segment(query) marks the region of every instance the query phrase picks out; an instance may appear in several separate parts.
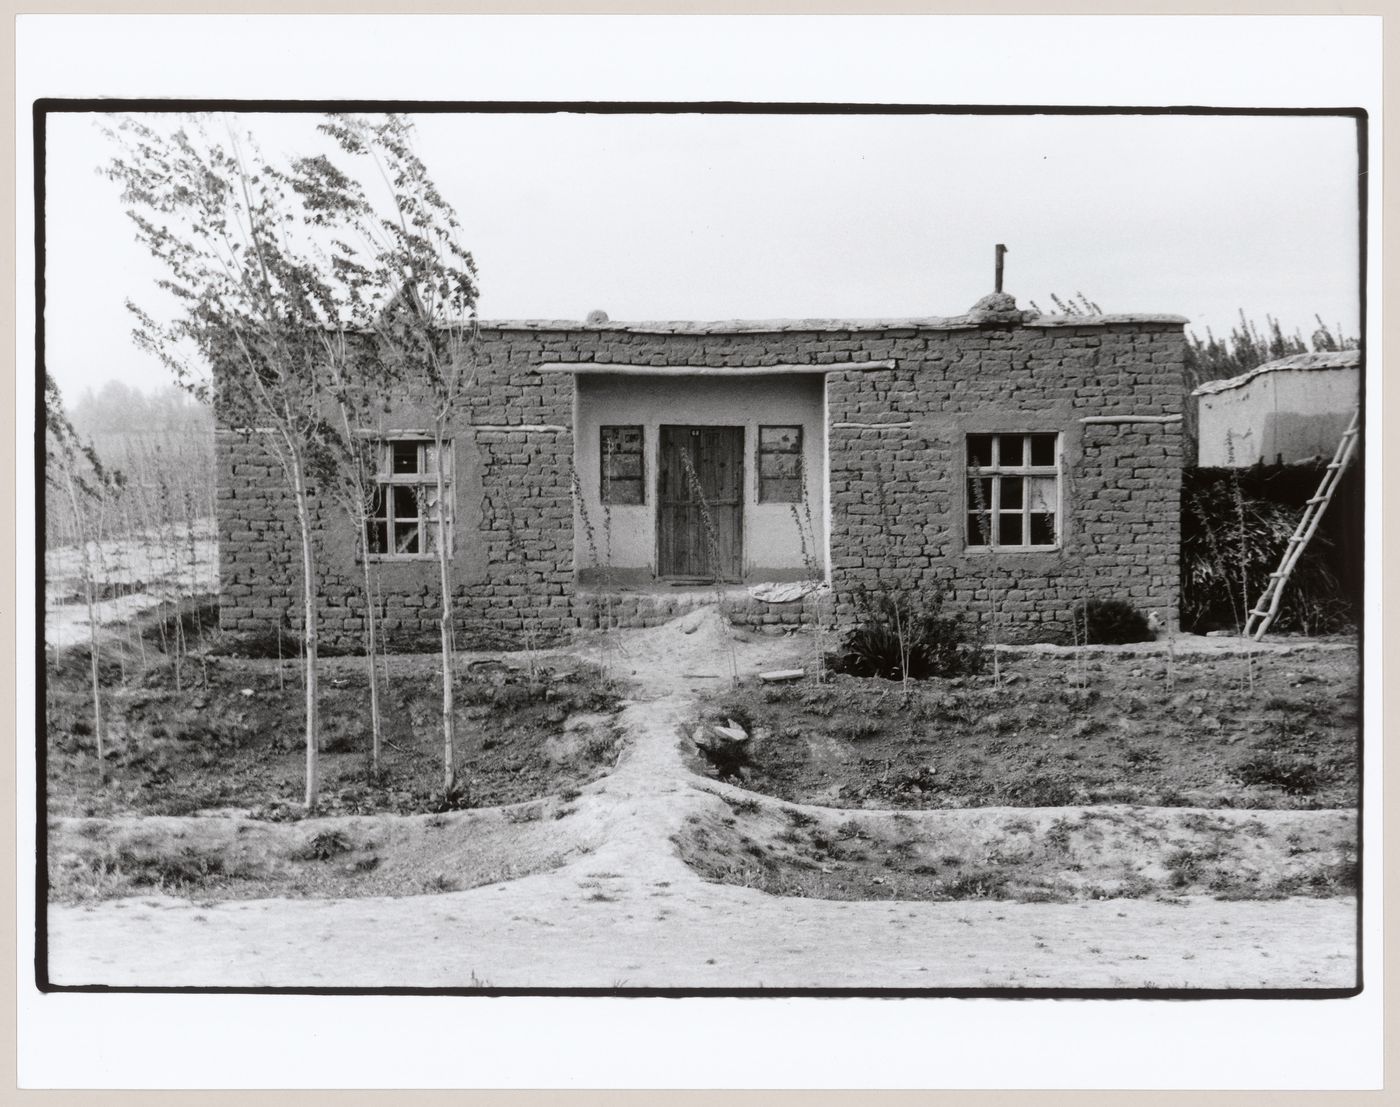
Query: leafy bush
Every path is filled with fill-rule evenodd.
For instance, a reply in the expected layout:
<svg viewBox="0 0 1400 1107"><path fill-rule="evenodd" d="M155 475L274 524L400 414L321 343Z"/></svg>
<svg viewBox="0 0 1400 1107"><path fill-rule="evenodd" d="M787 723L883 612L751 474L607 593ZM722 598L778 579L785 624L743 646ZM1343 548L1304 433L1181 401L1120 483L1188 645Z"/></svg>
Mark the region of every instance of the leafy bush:
<svg viewBox="0 0 1400 1107"><path fill-rule="evenodd" d="M1187 468L1183 486L1181 556L1181 616L1183 628L1198 632L1219 628L1238 629L1245 621L1244 592L1254 605L1276 570L1303 513L1305 502L1316 490L1322 471L1318 465L1261 466L1247 471ZM1360 528L1360 487L1355 471L1344 474L1331 504L1289 578L1273 629L1311 634L1339 631L1354 625L1359 611L1361 551Z"/></svg>
<svg viewBox="0 0 1400 1107"><path fill-rule="evenodd" d="M861 587L851 594L857 613L857 624L846 634L838 650L828 656L827 665L832 671L863 677L878 677L894 680L950 676L981 670L983 660L980 643L971 639L961 618L944 614L942 593L905 592L882 588L871 590Z"/></svg>
<svg viewBox="0 0 1400 1107"><path fill-rule="evenodd" d="M1288 756L1271 751L1265 751L1256 754L1236 766L1235 774L1245 785L1258 785L1276 788L1289 795L1307 796L1315 793L1322 780L1322 772L1314 761L1304 757Z"/></svg>
<svg viewBox="0 0 1400 1107"><path fill-rule="evenodd" d="M1087 644L1117 644L1150 641L1154 636L1144 615L1125 601L1094 599L1076 603L1073 614L1077 635Z"/></svg>

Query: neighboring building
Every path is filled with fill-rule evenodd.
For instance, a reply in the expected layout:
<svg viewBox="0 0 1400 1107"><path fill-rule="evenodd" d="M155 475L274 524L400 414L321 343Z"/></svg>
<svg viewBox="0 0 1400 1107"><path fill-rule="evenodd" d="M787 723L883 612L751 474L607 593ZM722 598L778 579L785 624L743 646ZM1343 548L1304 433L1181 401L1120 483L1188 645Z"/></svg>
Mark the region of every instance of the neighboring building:
<svg viewBox="0 0 1400 1107"><path fill-rule="evenodd" d="M1198 406L1197 465L1208 468L1297 462L1332 456L1360 401L1361 356L1358 350L1298 354L1272 361L1231 379L1206 382L1191 393Z"/></svg>
<svg viewBox="0 0 1400 1107"><path fill-rule="evenodd" d="M437 541L451 543L460 631L544 638L596 623L600 605L630 621L653 621L696 599L701 581L748 584L828 578L843 615L855 588L897 583L945 590L950 607L980 617L997 607L1003 641L1067 639L1071 606L1084 597L1121 598L1176 624L1185 319L1168 315L1040 316L1019 312L1012 297L997 293L955 318L635 323L607 322L487 322L478 331L478 383L445 461L450 504L446 539L434 532L435 459L421 397L397 396L381 427L383 493L372 529L387 634L402 641L436 634ZM218 434L222 626L255 632L298 621L299 564L290 497L257 435L225 427ZM319 496L324 641L358 644L363 606L354 535L330 496ZM732 617L749 622L793 621L803 606L741 599Z"/></svg>

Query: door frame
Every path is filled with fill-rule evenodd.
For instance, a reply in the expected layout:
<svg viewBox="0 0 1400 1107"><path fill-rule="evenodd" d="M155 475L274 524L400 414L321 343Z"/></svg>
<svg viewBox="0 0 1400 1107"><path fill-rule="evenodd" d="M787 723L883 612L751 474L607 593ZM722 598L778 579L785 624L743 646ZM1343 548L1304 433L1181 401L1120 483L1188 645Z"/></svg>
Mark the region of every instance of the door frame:
<svg viewBox="0 0 1400 1107"><path fill-rule="evenodd" d="M654 560L657 580L670 583L741 583L745 574L745 543L750 501L748 452L750 435L748 423L671 423L657 422L656 427L656 458L652 488L655 511L653 519L654 547ZM736 539L738 570L734 581L727 581L717 573L713 578L668 575L663 572L661 561L661 534L663 506L660 488L661 474L664 466L663 443L666 430L680 431L692 429L717 429L737 431L740 439L737 460L740 470L738 476L739 497L738 528Z"/></svg>

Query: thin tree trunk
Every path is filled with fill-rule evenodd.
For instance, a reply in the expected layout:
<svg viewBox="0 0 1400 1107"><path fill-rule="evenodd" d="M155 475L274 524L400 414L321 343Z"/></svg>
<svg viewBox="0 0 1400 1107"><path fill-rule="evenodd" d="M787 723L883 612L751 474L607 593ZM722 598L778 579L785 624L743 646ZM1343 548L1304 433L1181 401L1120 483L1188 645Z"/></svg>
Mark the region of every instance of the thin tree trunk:
<svg viewBox="0 0 1400 1107"><path fill-rule="evenodd" d="M444 439L440 422L435 429L437 496L436 515L437 539L441 594L441 647L443 667L443 697L442 708L443 730L444 781L445 794L450 796L456 791L455 758L454 677L452 631L452 601L449 547L445 516Z"/></svg>
<svg viewBox="0 0 1400 1107"><path fill-rule="evenodd" d="M99 656L96 609L91 566L83 518L70 465L64 463L64 475L67 494L73 514L79 547L89 633L91 687L94 719L93 728L100 781L106 783L106 771L101 710Z"/></svg>
<svg viewBox="0 0 1400 1107"><path fill-rule="evenodd" d="M308 813L314 811L319 793L319 747L316 578L312 530L307 491L300 458L293 456L291 463L296 508L301 535L303 579L303 617L306 773L304 802Z"/></svg>
<svg viewBox="0 0 1400 1107"><path fill-rule="evenodd" d="M364 581L366 635L366 656L370 695L372 737L371 758L371 774L377 779L380 765L381 725L376 654L375 616L367 534L367 520L362 517L360 524L361 558Z"/></svg>

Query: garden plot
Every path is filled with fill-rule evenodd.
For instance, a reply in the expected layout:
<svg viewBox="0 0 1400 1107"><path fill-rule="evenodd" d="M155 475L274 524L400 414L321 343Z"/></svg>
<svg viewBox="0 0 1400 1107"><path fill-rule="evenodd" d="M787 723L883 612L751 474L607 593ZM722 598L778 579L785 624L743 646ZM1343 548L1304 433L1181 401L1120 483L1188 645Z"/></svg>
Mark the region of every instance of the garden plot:
<svg viewBox="0 0 1400 1107"><path fill-rule="evenodd" d="M1150 651L1025 651L1001 656L999 673L913 683L907 692L896 682L845 677L775 686L755 680L705 698L695 725L701 728L733 720L750 733L746 763L733 769L746 788L794 802L854 808L1050 807L1111 804L1212 808L1351 808L1357 801L1359 699L1357 654L1353 645L1233 656L1213 645L1209 654Z"/></svg>
<svg viewBox="0 0 1400 1107"><path fill-rule="evenodd" d="M592 666L573 661L518 667L497 661L472 666L469 656L456 680L460 796L442 797L441 688L432 657L394 659L381 686L384 740L378 777L369 772L369 690L362 659L325 660L322 684L321 814L423 813L461 806L504 805L574 791L607 770L616 761L620 739L611 718L618 705L618 687ZM48 710L48 810L50 815L115 817L234 812L278 821L299 817L304 765L303 696L296 664L204 656L186 663L187 687L175 690L165 669L146 669L155 686L138 679L103 690L108 782L99 784L83 664L51 667ZM116 662L105 663L115 679Z"/></svg>

